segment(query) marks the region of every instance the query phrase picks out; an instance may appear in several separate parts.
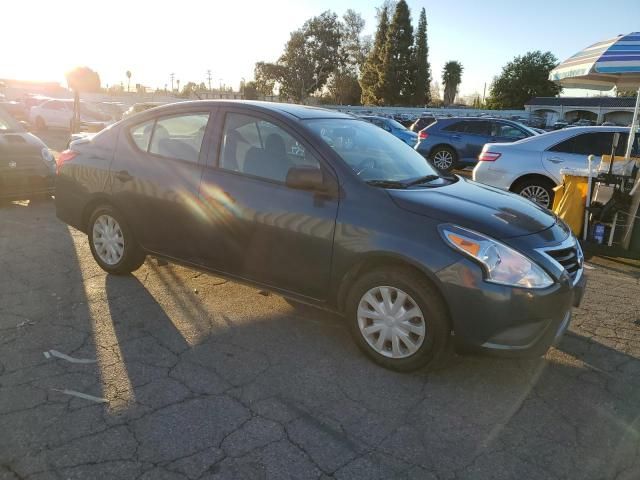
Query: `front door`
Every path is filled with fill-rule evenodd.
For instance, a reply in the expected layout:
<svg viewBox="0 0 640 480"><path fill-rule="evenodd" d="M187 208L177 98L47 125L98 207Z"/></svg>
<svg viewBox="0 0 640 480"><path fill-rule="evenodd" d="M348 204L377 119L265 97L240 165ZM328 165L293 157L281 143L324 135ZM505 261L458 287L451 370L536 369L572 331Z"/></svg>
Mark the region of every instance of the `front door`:
<svg viewBox="0 0 640 480"><path fill-rule="evenodd" d="M208 108L201 108L164 116L160 115L140 123L121 133L110 171L113 198L130 223L137 240L149 251L190 262L197 261L199 250L196 226L202 217L202 211L198 203L198 189L207 148L206 130L214 111Z"/></svg>
<svg viewBox="0 0 640 480"><path fill-rule="evenodd" d="M208 266L237 276L317 299L323 299L328 288L338 198L314 192L288 188L284 183L289 167L305 165L324 169L325 175L334 178L329 167L324 164L308 144L277 120L257 113L246 114L241 110L229 109L215 130L220 131L219 148L212 148L210 164L204 169L200 195L208 219L203 234L209 239L204 261Z"/></svg>

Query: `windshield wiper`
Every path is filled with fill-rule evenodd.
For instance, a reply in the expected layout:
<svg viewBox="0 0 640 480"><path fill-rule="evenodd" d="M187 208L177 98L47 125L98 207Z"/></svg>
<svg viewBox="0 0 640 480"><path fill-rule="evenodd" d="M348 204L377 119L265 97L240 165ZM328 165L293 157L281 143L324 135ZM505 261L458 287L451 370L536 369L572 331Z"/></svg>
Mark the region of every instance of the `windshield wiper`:
<svg viewBox="0 0 640 480"><path fill-rule="evenodd" d="M403 189L407 187L407 184L398 181L388 180L375 179L366 181L367 184L372 186L386 188L394 188Z"/></svg>
<svg viewBox="0 0 640 480"><path fill-rule="evenodd" d="M421 177L418 178L410 182L403 184L407 187L408 187L420 184L428 183L434 180L441 178L439 175L437 175L431 174L433 175L428 175Z"/></svg>

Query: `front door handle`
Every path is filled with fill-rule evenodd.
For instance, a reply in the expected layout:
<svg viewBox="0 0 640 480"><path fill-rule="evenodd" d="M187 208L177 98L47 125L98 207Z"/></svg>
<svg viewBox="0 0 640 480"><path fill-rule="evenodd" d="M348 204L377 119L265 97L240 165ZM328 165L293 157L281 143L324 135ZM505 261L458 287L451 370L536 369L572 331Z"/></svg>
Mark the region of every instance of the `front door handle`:
<svg viewBox="0 0 640 480"><path fill-rule="evenodd" d="M557 157L551 157L553 158L549 158L548 160L553 163L556 164L564 162L565 161L561 158Z"/></svg>
<svg viewBox="0 0 640 480"><path fill-rule="evenodd" d="M118 180L122 182L126 182L131 180L134 178L125 170L121 170L116 173L115 176Z"/></svg>

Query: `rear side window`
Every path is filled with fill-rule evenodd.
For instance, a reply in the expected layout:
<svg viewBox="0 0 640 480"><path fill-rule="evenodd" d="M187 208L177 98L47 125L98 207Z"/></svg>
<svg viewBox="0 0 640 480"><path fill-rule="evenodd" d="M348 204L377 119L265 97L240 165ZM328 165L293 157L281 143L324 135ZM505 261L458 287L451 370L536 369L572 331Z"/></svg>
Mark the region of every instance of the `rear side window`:
<svg viewBox="0 0 640 480"><path fill-rule="evenodd" d="M611 152L613 137L613 133L609 132L594 132L581 134L558 144L550 148L550 151L583 155L591 155L602 156ZM620 142L617 148L620 149Z"/></svg>
<svg viewBox="0 0 640 480"><path fill-rule="evenodd" d="M485 136L489 136L490 134L491 126L490 122L484 121L473 121L467 122L466 129L466 133Z"/></svg>
<svg viewBox="0 0 640 480"><path fill-rule="evenodd" d="M196 114L192 114L161 118L157 120L154 129L149 148L149 152L155 154L165 157L189 161L197 164L201 147L209 117L209 113L200 113Z"/></svg>
<svg viewBox="0 0 640 480"><path fill-rule="evenodd" d="M131 138L139 149L160 156L197 163L199 158L201 148L206 128L209 118L209 113L191 113L187 114L162 117L136 125L130 130Z"/></svg>
<svg viewBox="0 0 640 480"><path fill-rule="evenodd" d="M151 138L151 133L152 133L155 120L152 120L133 127L130 131L131 137L134 142L139 149L143 151L148 151L149 142Z"/></svg>
<svg viewBox="0 0 640 480"><path fill-rule="evenodd" d="M465 123L467 122L456 122L452 124L443 128L444 131L453 132L464 132L465 128Z"/></svg>

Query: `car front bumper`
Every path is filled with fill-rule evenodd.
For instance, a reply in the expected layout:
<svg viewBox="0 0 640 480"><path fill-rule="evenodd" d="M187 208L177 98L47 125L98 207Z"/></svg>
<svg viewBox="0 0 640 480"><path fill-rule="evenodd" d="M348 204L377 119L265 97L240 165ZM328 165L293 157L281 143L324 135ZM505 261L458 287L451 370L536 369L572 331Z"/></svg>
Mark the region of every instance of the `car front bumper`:
<svg viewBox="0 0 640 480"><path fill-rule="evenodd" d="M572 307L580 305L586 282L585 275L578 276L573 284L567 276L549 288L538 290L510 287L486 282L483 277L482 270L470 260L464 259L437 273L443 293L449 306L456 342L467 347L512 355L542 355L553 345L557 343L569 326L571 319Z"/></svg>

